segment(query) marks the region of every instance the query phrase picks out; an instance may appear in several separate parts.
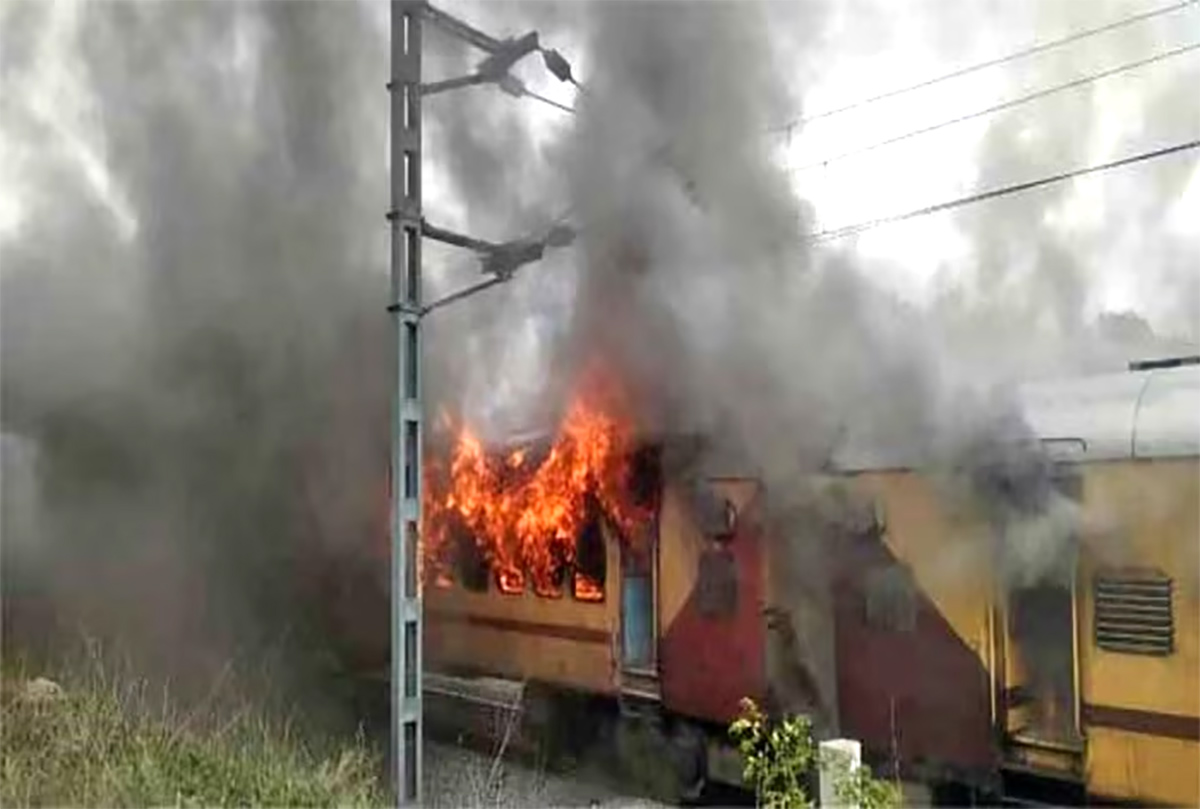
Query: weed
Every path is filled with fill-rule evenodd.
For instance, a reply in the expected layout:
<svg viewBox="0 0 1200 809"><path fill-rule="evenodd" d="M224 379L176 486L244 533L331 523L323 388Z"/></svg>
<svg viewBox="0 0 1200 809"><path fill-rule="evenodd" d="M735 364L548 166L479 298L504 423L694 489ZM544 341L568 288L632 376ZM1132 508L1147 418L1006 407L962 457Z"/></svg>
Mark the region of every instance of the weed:
<svg viewBox="0 0 1200 809"><path fill-rule="evenodd" d="M65 677L61 693L43 687L35 699L22 670L4 671L0 711L0 806L381 806L388 802L377 760L360 737L350 744L337 745L322 758L282 726L243 710L228 716L204 716L196 711L185 715L169 707L165 693L152 700L145 681L120 681L97 669L75 678Z"/></svg>

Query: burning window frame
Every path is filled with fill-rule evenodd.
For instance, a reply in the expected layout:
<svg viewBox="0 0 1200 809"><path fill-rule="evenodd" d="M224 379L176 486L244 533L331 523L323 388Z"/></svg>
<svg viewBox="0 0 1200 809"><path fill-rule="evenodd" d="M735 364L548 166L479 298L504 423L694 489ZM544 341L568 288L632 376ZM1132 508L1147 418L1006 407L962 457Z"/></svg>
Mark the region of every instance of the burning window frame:
<svg viewBox="0 0 1200 809"><path fill-rule="evenodd" d="M608 558L608 538L603 516L597 509L593 508L576 538L574 562L570 574L572 599L579 602L601 604L605 602L606 598Z"/></svg>
<svg viewBox="0 0 1200 809"><path fill-rule="evenodd" d="M445 416L441 421L446 455L428 461L424 511L429 545L424 556L434 571L456 566L452 557L470 549L448 547L460 524L487 560L490 578L502 595L517 596L530 590L538 597L555 600L564 597L569 583L573 600L598 604L606 601L608 542L634 543L646 533L641 529L655 520L661 485L657 447L638 440L619 388L601 374L599 378L585 378L554 435L500 446L486 446L471 430Z"/></svg>
<svg viewBox="0 0 1200 809"><path fill-rule="evenodd" d="M450 555L451 561L450 568L453 572L450 577L452 584L470 592L483 593L489 592L493 576L491 566L475 538L464 526L459 525L453 529Z"/></svg>

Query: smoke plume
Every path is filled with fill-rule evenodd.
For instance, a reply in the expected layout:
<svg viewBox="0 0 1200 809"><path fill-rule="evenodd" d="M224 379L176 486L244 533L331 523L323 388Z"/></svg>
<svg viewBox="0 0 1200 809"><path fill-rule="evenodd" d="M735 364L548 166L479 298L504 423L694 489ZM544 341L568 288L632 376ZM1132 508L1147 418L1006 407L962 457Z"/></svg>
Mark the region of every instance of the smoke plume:
<svg viewBox="0 0 1200 809"><path fill-rule="evenodd" d="M355 3L182 3L5 4L0 32L3 170L26 203L15 219L0 207L0 396L4 429L34 443L36 498L20 495L20 474L4 474L5 642L80 626L119 637L162 673L206 672L282 638L316 652L287 669L303 688L318 670L317 651L386 639L387 609L343 597L386 574L381 494L388 450L388 322L386 314L386 35L375 6ZM926 309L897 300L850 248L812 249L813 215L776 162L763 130L798 115L803 86L828 50L825 3L483 3L452 10L501 37L533 29L570 56L586 89L575 97L576 113L534 130L531 107L485 87L426 101L427 217L497 242L543 228L567 209L580 238L507 285L429 318L425 388L433 407L460 411L489 434L550 422L568 398L576 370L599 356L630 387L644 431L710 436L710 463L760 476L800 569L821 575L811 534L832 517L821 492L805 488L849 425L933 459L959 457L996 423L985 407L989 384L1022 375L1114 366L1139 341L1157 344L1134 316L1099 326L1090 314L1089 267L1112 250L1162 268L1155 317L1194 342L1197 285L1187 241L1160 239L1144 257L1130 235L1164 217L1187 175L1175 163L1145 172L1145 186L1121 187L1122 227L1086 238L1044 226L1054 193L959 215L972 257ZM1040 108L1032 138L996 124L979 153L980 186L1063 166L1103 100L1086 90L1061 106ZM1147 94L1141 129L1165 138L1195 123L1194 83L1183 73ZM472 258L430 248L427 299L479 276ZM468 71L475 55L442 34L428 32L425 75L438 79ZM938 2L926 14L937 47L961 45L936 23L945 8ZM871 42L886 30L878 10L864 9L862 30ZM805 53L797 73L781 58L781 50ZM985 475L970 485L985 500L994 494Z"/></svg>
<svg viewBox="0 0 1200 809"><path fill-rule="evenodd" d="M296 656L272 675L275 687L294 696L318 671L339 666L337 645L372 618L369 610L344 623L342 592L360 576L386 576L386 546L378 548L388 432L386 276L382 271L385 175L376 156L384 155L386 103L364 102L383 82L383 42L358 9L335 3L14 4L6 7L5 128L32 156L27 175L35 191L15 237L5 242L2 280L3 428L37 444L37 536L19 541L28 525L4 525L6 644L62 641L86 631L132 655L146 674L172 677L181 699L232 660L234 667L255 668L269 648L296 649Z"/></svg>

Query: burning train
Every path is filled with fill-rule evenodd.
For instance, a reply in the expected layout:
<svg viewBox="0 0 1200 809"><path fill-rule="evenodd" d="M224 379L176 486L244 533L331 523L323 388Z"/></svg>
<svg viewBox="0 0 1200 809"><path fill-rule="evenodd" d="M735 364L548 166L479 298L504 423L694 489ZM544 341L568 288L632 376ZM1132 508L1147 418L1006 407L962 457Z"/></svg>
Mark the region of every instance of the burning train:
<svg viewBox="0 0 1200 809"><path fill-rule="evenodd" d="M943 494L945 483L910 459L845 439L820 477L845 516L808 536L786 536L764 513L765 488L751 476L720 469L674 476L669 458L695 443L681 438L644 441L625 426L618 395L603 391L579 397L554 439L489 449L464 430L427 485L423 557L426 685L432 697L449 695L568 717L568 736L615 728L617 745L631 726L662 748L677 795L696 794L706 781L739 781L740 767L723 734L745 696L775 711L807 714L819 735L858 738L876 771L930 787L993 797L1033 788L1152 803L1197 805L1200 794L1200 365L1174 365L1026 387L1019 401L1042 463L1030 492L1019 491L1010 470L976 469L995 485L989 496L1014 506L1002 518ZM1035 555L1040 564L1013 568L1012 554ZM579 720L582 704L614 707Z"/></svg>

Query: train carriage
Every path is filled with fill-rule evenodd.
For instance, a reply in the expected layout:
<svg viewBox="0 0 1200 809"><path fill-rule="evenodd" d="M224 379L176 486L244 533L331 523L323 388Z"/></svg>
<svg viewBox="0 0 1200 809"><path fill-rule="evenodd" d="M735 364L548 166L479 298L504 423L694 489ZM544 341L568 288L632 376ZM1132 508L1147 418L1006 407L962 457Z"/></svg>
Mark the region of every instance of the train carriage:
<svg viewBox="0 0 1200 809"><path fill-rule="evenodd" d="M1056 534L1070 533L1065 575L1028 581L1001 569L993 526L947 506L933 480L876 453L845 451L838 467L875 512L872 530L846 544L836 584L838 672L842 730L915 779L966 784L983 791L1029 789L1064 799L1088 795L1171 805L1200 805L1200 385L1200 366L1151 369L1029 386L1021 392L1025 418L1057 467L1055 477L1071 508L1069 524L1031 537L1026 554L1044 553Z"/></svg>
<svg viewBox="0 0 1200 809"><path fill-rule="evenodd" d="M436 693L461 698L488 678L501 677L522 685L526 701L531 695L564 712L574 699L602 697L610 700L617 736L632 726L649 739L644 742L678 764L668 775L667 797L695 796L711 770L724 772L725 780L740 782L738 766L720 742L724 728L737 714L743 696L764 700L768 691L768 625L763 616L768 577L764 545L751 517L760 488L753 480L724 478L706 480L699 495L692 486L661 484L645 537L618 539L614 527L599 515L581 532L575 559L588 559L587 543L602 542L602 564L574 565L559 591L539 593L530 581L506 581L492 571L464 585L463 555L459 555L458 574L425 588L426 661ZM525 704L524 709L539 713L548 707ZM583 735L596 728L575 727Z"/></svg>
<svg viewBox="0 0 1200 809"><path fill-rule="evenodd" d="M669 787L675 796L694 795L705 780L740 781L740 767L723 733L746 695L779 712L808 714L820 735L858 738L878 773L928 785L956 785L983 797L1033 790L1061 801L1091 796L1175 805L1200 803L1200 536L1200 367L1156 368L1028 387L1020 393L1026 420L1054 465L1056 494L1069 505L1071 537L1054 581L1022 580L997 555L996 527L945 495L937 478L847 441L836 454L827 481L859 506L849 531L812 527L811 535L775 536L758 516L766 493L754 478L718 470L687 481L655 476L651 514L639 537L624 536L599 510L589 519L555 588L499 575L468 551L459 555L455 574L425 587L427 689L461 695L504 677L512 690L539 694L553 710L580 701L614 708L603 721L563 709L575 734L599 724L644 728L673 764ZM1044 551L1036 536L1024 552Z"/></svg>

